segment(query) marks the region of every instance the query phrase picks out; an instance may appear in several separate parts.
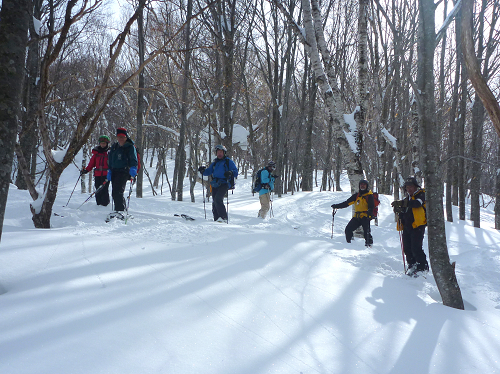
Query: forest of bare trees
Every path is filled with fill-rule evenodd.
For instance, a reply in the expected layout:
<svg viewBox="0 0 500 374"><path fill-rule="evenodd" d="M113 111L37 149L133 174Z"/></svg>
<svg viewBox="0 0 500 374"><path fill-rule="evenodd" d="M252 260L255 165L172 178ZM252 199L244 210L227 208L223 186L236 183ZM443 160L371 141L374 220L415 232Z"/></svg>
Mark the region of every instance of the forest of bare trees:
<svg viewBox="0 0 500 374"><path fill-rule="evenodd" d="M143 155L143 162L157 171L152 175L139 173L137 196L142 197L142 183L151 183L153 193L169 193L174 201L184 199L183 180L189 177L191 202L198 167L210 161L215 144L224 143L245 178L270 158L276 161L281 176L275 192L278 196L300 190L339 190L340 172L346 169L353 190L363 176L380 192L399 198L403 179L414 174L428 189L429 236L443 239L430 249L431 257L446 262L447 251L444 236L444 219L452 221L451 206L459 206L459 220L471 219L476 227L480 227L480 208L495 204L495 227L500 230L500 131L498 101L500 94L500 52L499 1L489 0L326 0L240 0L193 1L137 0L120 1L119 13L113 0L22 0L30 8L23 78L16 80L19 88L17 115L9 126L2 116L2 143L9 127L18 137L2 148L13 167L2 165L1 216L3 220L9 182L29 191L34 201L32 212L35 227L48 228L61 173L82 150L85 164L100 133L113 136L117 127L126 127ZM2 1L1 33L17 31L2 25L10 1ZM175 159L172 181L167 178L167 158ZM91 175L81 183L82 192L92 187ZM466 217L465 203L470 202L470 216ZM316 170L323 170L323 179L316 179ZM234 135L243 129L246 139Z"/></svg>

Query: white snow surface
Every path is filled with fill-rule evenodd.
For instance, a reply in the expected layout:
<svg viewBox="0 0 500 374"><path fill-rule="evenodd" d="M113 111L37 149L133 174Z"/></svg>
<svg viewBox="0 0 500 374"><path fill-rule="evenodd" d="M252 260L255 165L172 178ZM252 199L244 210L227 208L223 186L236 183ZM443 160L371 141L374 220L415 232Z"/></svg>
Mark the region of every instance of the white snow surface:
<svg viewBox="0 0 500 374"><path fill-rule="evenodd" d="M103 223L111 207L97 207L93 199L77 210L88 195L75 192L68 206L63 208L79 175L73 164L63 172L50 230L34 229L31 221L28 192L10 188L0 252L0 374L66 373L104 373L129 374L145 373L194 374L327 373L462 374L500 372L500 233L495 230L492 208L482 210L482 229L474 228L469 221L459 221L454 210L455 223L446 223L448 244L465 303L465 311L443 306L432 272L424 279L404 276L401 249L390 206L391 196L381 195L379 226L371 225L375 243L372 248L365 248L362 238L346 244L343 231L351 215L351 209L338 210L332 229L331 204L347 199L349 192L300 192L272 200L273 218L258 220L259 198L250 193L251 179L238 179L235 193L229 195L229 224L215 223L211 219L211 202L206 202L206 220L200 184L195 187L196 203L190 203L188 185L184 186L185 202L172 202L168 194L153 197L146 179L142 200L132 195L129 209L134 219ZM185 213L197 219L191 223L173 215ZM343 188L348 191L348 179L343 177ZM153 179L154 167L149 171Z"/></svg>

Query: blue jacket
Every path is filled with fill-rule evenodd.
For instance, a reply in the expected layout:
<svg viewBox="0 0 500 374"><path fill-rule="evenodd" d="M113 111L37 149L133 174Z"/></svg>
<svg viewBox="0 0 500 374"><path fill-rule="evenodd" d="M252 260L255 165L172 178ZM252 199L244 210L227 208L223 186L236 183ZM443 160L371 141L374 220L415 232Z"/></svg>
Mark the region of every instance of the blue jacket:
<svg viewBox="0 0 500 374"><path fill-rule="evenodd" d="M227 171L233 171L233 177L236 178L238 174L238 170L235 164L231 159L225 157L221 159L215 159L208 168L204 171L203 176L207 176L212 175L213 179L211 183L212 187L218 187L223 184L228 184L230 189L234 186L230 184L230 179L226 178L223 174Z"/></svg>
<svg viewBox="0 0 500 374"><path fill-rule="evenodd" d="M128 171L130 167L138 167L138 162L136 149L132 140L129 137L122 147L117 143L113 144L109 152L108 157L108 170L119 170Z"/></svg>
<svg viewBox="0 0 500 374"><path fill-rule="evenodd" d="M269 184L270 188L270 189L261 188L259 192L259 196L270 192L274 189L274 183L275 179L268 170L267 168L263 170L262 170L260 176L261 174L261 183L264 184Z"/></svg>

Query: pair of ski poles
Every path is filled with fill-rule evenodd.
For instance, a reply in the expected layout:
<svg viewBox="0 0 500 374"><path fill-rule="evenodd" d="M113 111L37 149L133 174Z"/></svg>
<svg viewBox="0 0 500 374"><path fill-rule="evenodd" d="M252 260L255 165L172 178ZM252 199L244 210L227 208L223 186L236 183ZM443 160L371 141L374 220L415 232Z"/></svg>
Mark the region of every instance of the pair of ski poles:
<svg viewBox="0 0 500 374"><path fill-rule="evenodd" d="M79 209L87 202L96 194L100 192L105 186L108 182L107 178L102 185L98 188L91 194L90 195L77 209ZM68 202L69 204L69 199ZM71 196L70 197L71 199Z"/></svg>
<svg viewBox="0 0 500 374"><path fill-rule="evenodd" d="M202 189L203 199L204 209L205 221L207 217L206 214L206 208L205 201L206 203L206 198L204 190L204 182L203 173L202 176ZM228 199L229 193L229 189L227 192L226 208L227 218L227 223L229 223L229 203Z"/></svg>

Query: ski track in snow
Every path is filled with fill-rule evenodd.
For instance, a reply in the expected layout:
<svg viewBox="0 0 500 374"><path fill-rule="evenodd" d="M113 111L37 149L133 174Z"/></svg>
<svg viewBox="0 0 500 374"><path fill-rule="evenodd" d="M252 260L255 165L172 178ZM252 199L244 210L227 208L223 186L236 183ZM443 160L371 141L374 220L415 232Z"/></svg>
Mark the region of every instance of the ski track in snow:
<svg viewBox="0 0 500 374"><path fill-rule="evenodd" d="M200 187L196 192L196 202L173 202L168 195L152 197L146 186L142 200L132 196L129 212L135 217L126 223L116 220L104 223L111 207L97 207L93 200L76 210L87 195L75 194L68 206L64 207L74 183L63 183L54 208L53 229L44 231L29 229L29 197L25 191L11 190L4 228L5 259L16 258L18 252L26 253L25 261L0 275L0 282L14 297L27 292L33 297L34 308L41 308L41 326L32 321L23 326L24 308L6 318L19 322L8 329L0 347L30 341L32 327L55 341L58 324L77 330L77 317L88 324L111 325L117 311L126 308L128 318L141 317L129 333L114 329L119 350L131 338L146 347L153 341L158 351L143 372L200 373L206 362L214 363L207 373L257 374L270 372L289 373L399 373L412 355L405 350L418 348L410 341L428 341L419 335L421 331L446 330L444 320L453 326L460 322L459 316L445 316L434 308L442 302L431 272L426 278L411 278L404 275L401 248L390 205L393 197L380 195L379 226L371 225L375 245L366 249L363 239L356 238L350 245L345 242L344 229L352 214L350 207L336 212L332 234L331 204L343 201L351 195L347 192L303 192L272 198L272 217L263 220L256 217L259 209L258 194L250 195L250 180L239 179L236 191L228 196L229 224L212 222L211 201L206 202L206 221ZM492 212L484 211L485 228L478 230L463 222L447 223L448 243L451 260L457 262L457 276L461 285L467 312L477 311L477 304L485 300L500 310L500 266L499 233L492 229ZM491 353L500 350L499 326L472 315L473 326L487 325L490 335L484 338L492 344L474 355L476 362L465 367L492 368ZM420 373L434 366L432 373L442 373L443 362L430 364L442 346L438 344L423 353L430 363L415 364ZM45 352L35 339L29 358L35 362L41 354L52 354L59 349L48 345ZM182 348L186 343L197 357L191 366L181 360ZM136 372L132 358L108 372ZM237 346L246 347L245 352L235 350L236 362L218 362L212 355L219 353L227 360ZM150 328L147 321L175 321L181 326ZM409 305L402 308L388 291L401 291ZM383 346L387 334L397 335L393 348ZM71 304L79 297L91 300L90 304ZM458 359L449 372L462 373ZM187 214L196 220L190 222L173 214ZM16 241L9 233L25 235L22 241ZM135 350L132 356L150 357L147 348L143 355ZM45 304L45 294L54 301L55 307ZM59 308L60 316L51 314L51 308ZM84 331L92 342L94 331ZM186 321L194 326L181 330ZM38 249L36 254L30 251L31 244ZM44 237L42 246L35 242ZM410 314L417 309L422 315ZM46 362L47 368L58 368ZM14 366L18 363L9 354ZM206 347L198 351L198 344Z"/></svg>

